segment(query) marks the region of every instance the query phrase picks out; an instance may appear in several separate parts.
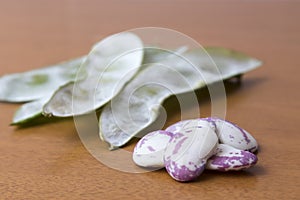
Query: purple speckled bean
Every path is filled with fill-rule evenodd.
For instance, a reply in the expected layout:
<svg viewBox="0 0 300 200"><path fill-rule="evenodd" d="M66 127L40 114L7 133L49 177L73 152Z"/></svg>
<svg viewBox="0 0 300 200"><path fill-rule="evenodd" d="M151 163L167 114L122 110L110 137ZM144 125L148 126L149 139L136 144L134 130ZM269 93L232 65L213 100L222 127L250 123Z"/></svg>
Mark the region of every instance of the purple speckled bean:
<svg viewBox="0 0 300 200"><path fill-rule="evenodd" d="M246 150L251 152L255 152L258 148L258 143L250 133L231 122L214 117L209 117L207 118L198 118L197 120L201 121L201 122L205 127L206 123L208 125L215 130L219 138L220 142L221 143L230 145L234 147L242 150ZM166 130L175 134L179 132L183 126L191 120L185 120L176 123L166 128Z"/></svg>
<svg viewBox="0 0 300 200"><path fill-rule="evenodd" d="M217 153L208 160L206 166L207 169L222 171L237 170L248 168L256 164L257 162L257 156L252 153L248 151L240 150L228 145L224 144L219 144L216 150Z"/></svg>
<svg viewBox="0 0 300 200"><path fill-rule="evenodd" d="M139 141L136 145L133 152L133 161L138 165L144 167L156 167L160 168L164 167L164 165L163 154L168 143L171 139L173 136L173 134L169 132L161 130L160 130L149 133L139 140Z"/></svg>
<svg viewBox="0 0 300 200"><path fill-rule="evenodd" d="M191 162L190 163L189 165L179 165L178 162L172 161L170 160L166 161L165 166L166 164L166 168L171 177L178 181L183 182L191 181L195 179L204 171L205 167L206 160L204 159L197 164L195 164Z"/></svg>
<svg viewBox="0 0 300 200"><path fill-rule="evenodd" d="M250 133L231 122L217 118L213 117L209 118L205 118L211 121L214 121L216 125L216 132L219 138L221 144L227 144L238 149L243 150L254 152L258 149L258 143Z"/></svg>
<svg viewBox="0 0 300 200"><path fill-rule="evenodd" d="M213 130L208 126L203 126L199 125L199 120L191 120L184 125L179 133L175 134L167 146L164 155L164 161L166 169L170 176L176 180L181 182L190 181L195 179L201 174L205 167L206 161L214 152L218 142L217 136Z"/></svg>

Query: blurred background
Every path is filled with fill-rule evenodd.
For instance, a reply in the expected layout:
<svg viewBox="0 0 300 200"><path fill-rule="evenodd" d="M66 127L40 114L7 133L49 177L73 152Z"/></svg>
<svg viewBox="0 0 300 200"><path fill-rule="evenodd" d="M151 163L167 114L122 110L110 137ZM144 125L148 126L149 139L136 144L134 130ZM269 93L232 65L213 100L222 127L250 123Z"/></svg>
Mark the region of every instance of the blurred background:
<svg viewBox="0 0 300 200"><path fill-rule="evenodd" d="M274 1L276 4L269 0L257 1L230 0L226 1L216 0L211 1L205 0L115 0L108 1L96 0L85 1L81 0L32 0L28 1L14 0L0 0L0 44L0 64L2 73L5 66L9 67L5 72L14 72L19 65L37 67L82 55L87 53L93 43L113 33L139 27L149 26L171 28L188 35L203 45L223 46L243 51L259 58L263 58L266 52L271 51L278 55L287 51L282 43L290 43L289 48L294 48L295 55L299 44L299 34L296 30L298 25L297 20L297 14L299 10L299 1ZM17 59L11 60L6 57L16 57Z"/></svg>

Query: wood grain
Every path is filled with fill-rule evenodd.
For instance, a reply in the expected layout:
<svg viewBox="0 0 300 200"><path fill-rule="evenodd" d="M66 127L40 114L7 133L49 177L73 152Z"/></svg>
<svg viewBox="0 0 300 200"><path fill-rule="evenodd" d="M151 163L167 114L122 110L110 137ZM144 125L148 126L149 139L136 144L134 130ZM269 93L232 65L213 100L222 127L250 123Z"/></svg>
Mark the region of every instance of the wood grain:
<svg viewBox="0 0 300 200"><path fill-rule="evenodd" d="M242 85L227 85L227 119L242 126L256 137L260 145L258 165L245 171L232 173L206 172L195 182L184 184L172 180L164 170L147 173L136 174L120 172L104 165L91 156L81 143L72 119L33 127L19 128L9 126L14 112L20 105L14 104L0 103L0 199L155 199L299 199L299 165L299 130L296 126L299 122L300 99L299 86L300 61L299 56L300 48L299 1L203 1L189 0L163 1L151 0L147 1L127 0L100 1L60 0L48 1L44 0L10 1L1 0L0 5L0 75L32 69L82 55L88 52L93 43L110 34L137 27L157 26L175 29L190 36L203 45L222 46L242 51L264 61L263 67L248 74L244 77ZM200 93L201 99L200 109L203 116L210 114L210 101L208 97L203 97ZM173 109L166 124L170 124L180 119L180 113Z"/></svg>

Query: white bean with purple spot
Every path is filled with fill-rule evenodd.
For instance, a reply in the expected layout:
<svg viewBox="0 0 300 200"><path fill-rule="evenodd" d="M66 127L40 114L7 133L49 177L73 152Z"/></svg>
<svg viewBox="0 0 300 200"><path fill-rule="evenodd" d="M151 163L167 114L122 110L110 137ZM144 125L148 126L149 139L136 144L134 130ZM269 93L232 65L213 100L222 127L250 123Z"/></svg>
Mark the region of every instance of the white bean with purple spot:
<svg viewBox="0 0 300 200"><path fill-rule="evenodd" d="M206 123L215 130L218 136L220 144L227 144L238 149L243 150L254 152L258 149L258 144L254 137L248 132L237 125L233 123L219 118L213 117L210 117L206 118L200 118L196 119L203 123L207 122ZM166 128L166 130L175 134L190 120L185 120L178 122Z"/></svg>
<svg viewBox="0 0 300 200"><path fill-rule="evenodd" d="M207 126L211 128L215 131L216 130L216 126L214 122L212 122L206 118L196 118L198 119L194 119L184 120L180 121L174 124L173 124L165 129L166 131L171 132L174 134L175 134L179 132L180 132L180 131L184 125L188 123L192 120L197 120L198 122L198 124L196 125Z"/></svg>
<svg viewBox="0 0 300 200"><path fill-rule="evenodd" d="M219 144L216 150L217 153L208 160L207 163L206 168L212 170L224 171L235 170L239 170L243 169L248 168L256 164L258 159L257 158L254 154L248 151L242 150L237 149L231 146L224 144Z"/></svg>
<svg viewBox="0 0 300 200"><path fill-rule="evenodd" d="M254 152L258 149L258 145L257 142L251 134L245 130L233 123L222 119L213 117L214 118L204 118L211 121L215 123L216 127L216 132L219 138L221 144L227 144L238 149L243 150Z"/></svg>
<svg viewBox="0 0 300 200"><path fill-rule="evenodd" d="M222 171L239 170L250 167L256 164L258 159L252 152L257 150L258 144L252 135L236 125L230 122L217 118L197 118L199 119L185 120L176 123L168 127L165 131L161 130L152 132L143 137L137 144L134 150L133 159L136 164L143 167L158 168L166 167L168 173L176 180L182 182L194 180L206 169Z"/></svg>
<svg viewBox="0 0 300 200"><path fill-rule="evenodd" d="M146 135L141 139L139 141L136 145L134 149L133 156L133 161L138 165L142 167L148 167L155 168L153 167L163 168L164 166L163 155L166 147L168 143L171 139L173 135L173 133L161 130L157 130L159 131L154 131Z"/></svg>
<svg viewBox="0 0 300 200"><path fill-rule="evenodd" d="M183 127L179 133L175 134L167 146L164 155L164 159L165 167L170 176L174 178L175 180L183 182L190 181L195 179L202 173L205 168L205 165L208 158L211 157L218 143L218 139L216 134L210 127L198 125L200 120L191 120L183 126Z"/></svg>

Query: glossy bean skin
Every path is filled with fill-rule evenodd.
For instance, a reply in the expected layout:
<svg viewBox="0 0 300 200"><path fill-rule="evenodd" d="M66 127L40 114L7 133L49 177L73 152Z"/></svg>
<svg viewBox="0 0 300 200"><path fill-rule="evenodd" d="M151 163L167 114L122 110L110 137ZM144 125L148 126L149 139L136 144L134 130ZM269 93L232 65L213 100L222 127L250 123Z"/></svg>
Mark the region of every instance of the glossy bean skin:
<svg viewBox="0 0 300 200"><path fill-rule="evenodd" d="M256 156L251 151L256 150L258 146L255 139L247 132L233 123L216 118L197 118L199 119L184 120L167 127L165 131L161 130L152 132L143 137L137 144L134 151L133 158L136 164L143 167L157 167L161 168L164 166L171 177L180 182L187 182L196 179L205 169L221 171L235 171L248 168L256 164L258 160ZM239 144L239 149L234 147L235 143ZM248 149L250 144L255 147ZM230 144L224 144L225 141ZM230 141L226 141L229 137Z"/></svg>
<svg viewBox="0 0 300 200"><path fill-rule="evenodd" d="M233 123L219 118L212 117L210 118L206 118L206 119L215 123L216 127L216 132L219 138L220 143L229 145L238 149L242 150L246 150L251 152L255 152L258 148L258 144L254 137L248 132L237 125Z"/></svg>
<svg viewBox="0 0 300 200"><path fill-rule="evenodd" d="M198 121L198 125L207 126L211 128L215 131L216 131L216 124L212 121L207 118L198 118L196 119L189 119L180 121L171 125L165 129L166 131L171 132L174 134L179 133L177 132L181 132L180 131L184 125L188 123L192 120L196 120Z"/></svg>
<svg viewBox="0 0 300 200"><path fill-rule="evenodd" d="M146 135L142 138L139 141L136 145L133 152L133 161L138 165L142 167L157 168L163 168L164 166L163 155L166 147L168 143L172 138L173 137L173 133L161 130L157 130L159 131L154 131Z"/></svg>
<svg viewBox="0 0 300 200"><path fill-rule="evenodd" d="M240 170L248 168L256 164L258 160L256 156L252 153L248 151L240 150L228 145L224 144L219 144L216 150L216 154L210 158L207 162L206 168L212 170L224 171L235 170Z"/></svg>
<svg viewBox="0 0 300 200"><path fill-rule="evenodd" d="M164 155L164 159L165 167L167 171L171 177L178 181L183 182L191 181L197 178L204 170L207 159L212 156L217 145L218 139L215 133L211 128L203 126L194 126L197 124L197 120L193 120L186 124L179 133L175 134L172 139L169 143L167 147Z"/></svg>
<svg viewBox="0 0 300 200"><path fill-rule="evenodd" d="M233 123L219 118L213 117L209 117L207 118L198 118L197 120L202 121L200 122L204 124L205 122L216 131L217 135L219 139L219 143L223 144L227 144L238 149L242 150L246 150L251 152L255 152L258 148L258 144L254 137L248 132L237 125ZM166 131L177 133L183 126L185 124L191 120L184 120L179 122L178 122L166 128Z"/></svg>

